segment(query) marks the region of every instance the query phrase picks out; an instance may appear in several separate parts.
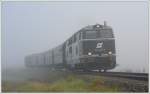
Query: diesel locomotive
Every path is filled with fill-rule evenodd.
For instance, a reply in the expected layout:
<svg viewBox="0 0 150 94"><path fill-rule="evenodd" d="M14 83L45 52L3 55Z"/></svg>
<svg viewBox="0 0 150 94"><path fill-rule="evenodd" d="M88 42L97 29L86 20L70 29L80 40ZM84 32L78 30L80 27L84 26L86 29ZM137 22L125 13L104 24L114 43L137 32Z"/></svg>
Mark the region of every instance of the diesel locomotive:
<svg viewBox="0 0 150 94"><path fill-rule="evenodd" d="M25 65L28 67L43 67L61 69L66 68L64 69L87 70L95 70L104 71L115 68L116 64L116 58L115 43L115 39L112 28L106 24L106 22L105 21L103 25L97 24L93 25L89 25L81 29L70 37L70 38L60 45L54 48L44 52L40 53L32 54L25 57Z"/></svg>

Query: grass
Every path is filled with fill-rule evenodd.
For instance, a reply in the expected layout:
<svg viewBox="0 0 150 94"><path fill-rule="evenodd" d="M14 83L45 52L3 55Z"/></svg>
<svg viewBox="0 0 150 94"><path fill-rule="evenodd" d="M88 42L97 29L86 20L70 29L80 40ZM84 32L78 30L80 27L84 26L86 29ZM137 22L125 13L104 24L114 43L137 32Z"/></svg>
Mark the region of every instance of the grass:
<svg viewBox="0 0 150 94"><path fill-rule="evenodd" d="M50 83L45 82L33 81L28 81L21 83L19 83L15 84L17 83L6 82L2 82L2 91L5 92L115 92L119 91L119 87L115 86L106 86L103 80L104 79L100 79L102 78L98 76L90 76L78 75L68 74L70 75L66 75L66 77L64 77L58 80L54 81Z"/></svg>
<svg viewBox="0 0 150 94"><path fill-rule="evenodd" d="M65 91L70 92L81 92L86 91L86 87L85 89L86 85L86 84L82 79L78 79L73 76L69 76L64 80L65 79L56 82L51 85L49 89L51 90L49 91L53 91L56 92L54 91L58 92L56 91L61 92L67 92Z"/></svg>
<svg viewBox="0 0 150 94"><path fill-rule="evenodd" d="M119 88L117 87L111 87L105 86L104 82L102 81L104 80L97 78L99 79L92 79L94 80L90 82L89 80L89 83L85 81L83 80L85 79L80 79L74 76L70 76L65 80L64 80L57 82L52 85L51 84L50 90L53 91L59 91L63 92L63 91L67 92L65 91L70 92L115 92L119 90Z"/></svg>

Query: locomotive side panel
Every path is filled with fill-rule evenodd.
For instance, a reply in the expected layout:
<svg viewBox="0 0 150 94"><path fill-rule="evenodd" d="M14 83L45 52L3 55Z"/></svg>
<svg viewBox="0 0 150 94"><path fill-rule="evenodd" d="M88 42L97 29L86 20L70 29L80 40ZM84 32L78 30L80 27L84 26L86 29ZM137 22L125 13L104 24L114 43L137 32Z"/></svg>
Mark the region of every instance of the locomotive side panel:
<svg viewBox="0 0 150 94"><path fill-rule="evenodd" d="M66 54L64 55L66 55L66 59L67 63L70 67L75 67L75 64L80 62L79 59L79 33L74 34L71 38L70 38L67 40L66 45L66 49L65 50Z"/></svg>
<svg viewBox="0 0 150 94"><path fill-rule="evenodd" d="M73 37L76 37L76 41L75 39L74 42L72 45L72 62L71 63L75 64L80 62L79 59L79 34L77 34Z"/></svg>

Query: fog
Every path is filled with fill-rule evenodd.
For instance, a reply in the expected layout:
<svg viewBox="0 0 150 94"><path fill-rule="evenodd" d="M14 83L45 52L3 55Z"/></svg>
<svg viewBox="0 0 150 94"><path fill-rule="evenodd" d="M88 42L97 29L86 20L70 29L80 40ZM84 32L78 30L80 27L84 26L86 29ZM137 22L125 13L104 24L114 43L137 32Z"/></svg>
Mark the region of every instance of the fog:
<svg viewBox="0 0 150 94"><path fill-rule="evenodd" d="M117 62L118 66L113 70L116 71L130 70L136 72L148 72L148 4L145 2L2 2L2 47L2 69L16 68L20 68L24 67L24 57L29 54L34 53L42 52L57 46L62 43L72 35L80 29L88 25L92 25L98 23L103 25L103 21L107 21L107 24L113 28L116 41L116 46Z"/></svg>

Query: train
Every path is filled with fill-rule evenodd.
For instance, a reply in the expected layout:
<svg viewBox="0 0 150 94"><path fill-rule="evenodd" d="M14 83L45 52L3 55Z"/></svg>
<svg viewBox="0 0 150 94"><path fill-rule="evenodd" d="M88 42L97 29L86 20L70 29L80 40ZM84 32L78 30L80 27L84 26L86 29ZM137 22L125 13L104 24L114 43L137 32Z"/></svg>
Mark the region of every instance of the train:
<svg viewBox="0 0 150 94"><path fill-rule="evenodd" d="M115 43L115 39L112 27L107 25L107 24L104 20L104 24L99 24L89 25L82 28L75 33L68 39L60 45L54 48L48 50L44 52L32 54L25 57L25 63L26 67L30 68L37 67L43 67L53 69L60 69L79 70L88 70L86 71L93 70L106 71L115 68L116 64L116 58Z"/></svg>

